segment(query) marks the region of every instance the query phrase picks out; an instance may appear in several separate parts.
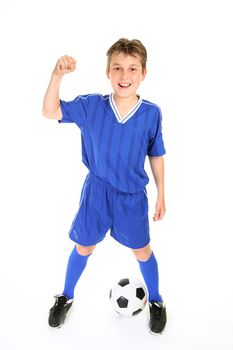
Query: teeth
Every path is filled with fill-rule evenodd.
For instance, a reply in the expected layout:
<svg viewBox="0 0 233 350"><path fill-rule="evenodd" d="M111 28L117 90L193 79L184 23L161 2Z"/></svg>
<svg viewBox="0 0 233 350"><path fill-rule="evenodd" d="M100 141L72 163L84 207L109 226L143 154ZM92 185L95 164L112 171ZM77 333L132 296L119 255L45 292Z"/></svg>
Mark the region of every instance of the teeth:
<svg viewBox="0 0 233 350"><path fill-rule="evenodd" d="M119 85L123 87L127 87L131 85L130 83L119 83Z"/></svg>

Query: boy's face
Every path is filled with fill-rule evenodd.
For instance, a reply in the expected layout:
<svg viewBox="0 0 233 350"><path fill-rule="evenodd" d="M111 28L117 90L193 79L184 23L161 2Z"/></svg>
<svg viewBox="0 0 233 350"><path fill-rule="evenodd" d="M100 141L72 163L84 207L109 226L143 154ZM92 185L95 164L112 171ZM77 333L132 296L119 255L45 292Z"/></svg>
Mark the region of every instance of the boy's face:
<svg viewBox="0 0 233 350"><path fill-rule="evenodd" d="M138 88L140 84L144 79L146 75L146 69L142 70L142 66L139 57L137 57L121 53L119 54L114 54L112 55L109 67L107 69L107 77L109 78L115 94L119 97L129 97L135 95Z"/></svg>

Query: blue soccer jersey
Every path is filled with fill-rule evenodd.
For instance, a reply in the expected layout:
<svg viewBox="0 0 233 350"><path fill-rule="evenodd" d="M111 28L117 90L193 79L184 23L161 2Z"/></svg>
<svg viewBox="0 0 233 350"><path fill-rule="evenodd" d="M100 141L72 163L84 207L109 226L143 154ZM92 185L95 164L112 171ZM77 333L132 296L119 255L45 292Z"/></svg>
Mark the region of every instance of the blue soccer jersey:
<svg viewBox="0 0 233 350"><path fill-rule="evenodd" d="M113 98L113 94L103 96L99 94L78 95L73 101L66 102L61 99L60 103L62 114L62 118L58 123L74 123L81 129L82 153L82 160L89 170L93 174L120 191L128 193L135 193L144 189L149 180L147 173L145 171L144 166L146 155L151 156L161 156L165 154L165 150L162 135L162 117L160 108L156 105L140 98L137 103L125 117L121 118Z"/></svg>

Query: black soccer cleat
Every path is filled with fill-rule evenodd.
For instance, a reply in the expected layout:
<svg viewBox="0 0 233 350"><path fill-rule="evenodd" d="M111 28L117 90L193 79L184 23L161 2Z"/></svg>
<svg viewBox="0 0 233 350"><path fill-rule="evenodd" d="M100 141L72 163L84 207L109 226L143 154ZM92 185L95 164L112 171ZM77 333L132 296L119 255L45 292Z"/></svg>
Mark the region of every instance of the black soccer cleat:
<svg viewBox="0 0 233 350"><path fill-rule="evenodd" d="M165 327L167 321L166 308L164 304L165 303L152 301L149 304L150 315L149 326L151 333L160 334L162 333Z"/></svg>
<svg viewBox="0 0 233 350"><path fill-rule="evenodd" d="M73 301L73 299L68 299L66 296L62 295L56 295L55 298L56 298L54 306L50 309L48 322L51 327L61 327L64 322L68 311L72 305Z"/></svg>

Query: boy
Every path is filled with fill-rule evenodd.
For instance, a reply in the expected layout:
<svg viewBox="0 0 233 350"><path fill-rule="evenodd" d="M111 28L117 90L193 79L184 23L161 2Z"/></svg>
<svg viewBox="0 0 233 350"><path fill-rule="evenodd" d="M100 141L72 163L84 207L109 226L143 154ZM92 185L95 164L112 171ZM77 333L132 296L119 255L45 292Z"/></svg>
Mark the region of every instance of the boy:
<svg viewBox="0 0 233 350"><path fill-rule="evenodd" d="M143 44L138 40L130 40L122 38L112 45L107 54L107 76L110 80L113 90L112 94L104 96L97 94L80 95L72 101L66 102L59 99L59 88L63 75L76 69L76 60L69 56L64 56L59 59L53 71L49 85L44 98L43 109L43 115L48 118L58 120L59 123L75 123L81 129L82 149L82 159L89 171L82 188L78 211L74 219L69 232L69 236L76 244L69 258L63 292L55 297L55 305L50 309L49 318L49 326L54 327L59 327L64 323L67 312L72 305L75 287L97 243L103 240L109 228L112 237L120 243L132 249L138 263L149 293L149 307L150 313L149 328L152 333L160 333L164 330L166 323L166 309L158 289L158 268L156 259L150 245L148 214L148 200L145 186L150 181L144 169L145 156L148 155L158 194L153 221L161 220L165 213L164 186L164 168L163 155L165 151L162 137L161 114L159 106L142 99L137 93L137 89L146 76L146 67L147 53Z"/></svg>

